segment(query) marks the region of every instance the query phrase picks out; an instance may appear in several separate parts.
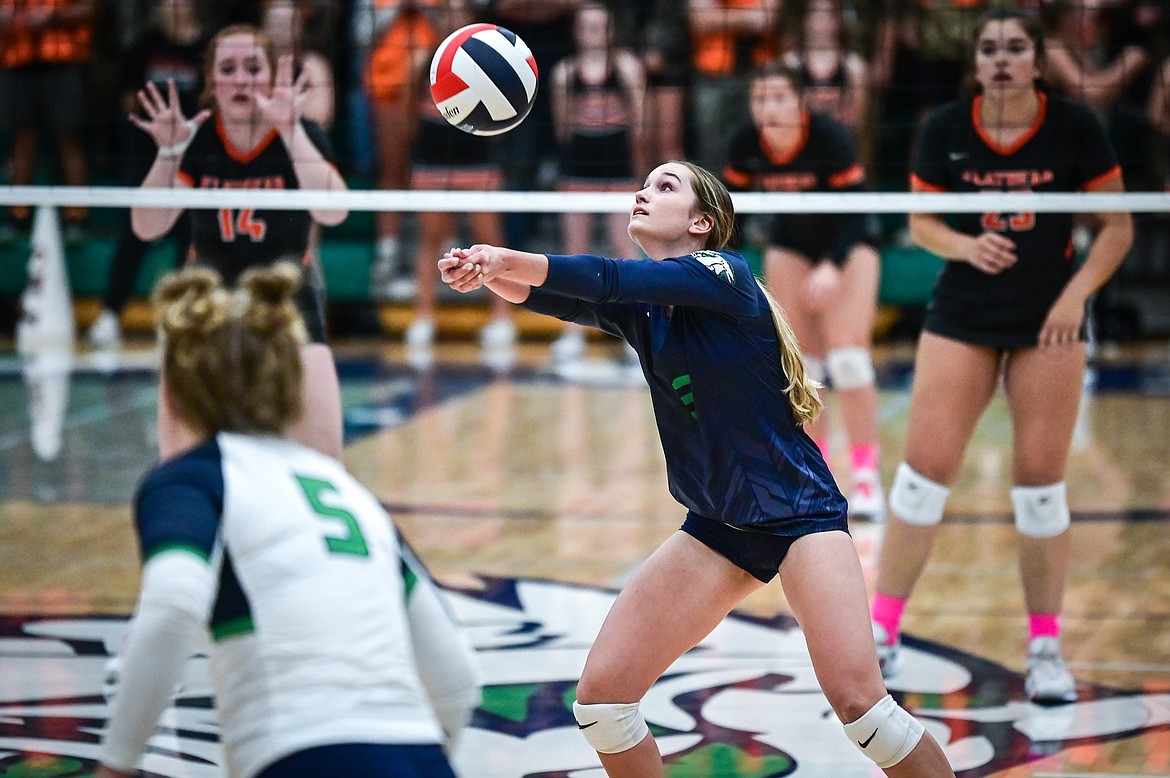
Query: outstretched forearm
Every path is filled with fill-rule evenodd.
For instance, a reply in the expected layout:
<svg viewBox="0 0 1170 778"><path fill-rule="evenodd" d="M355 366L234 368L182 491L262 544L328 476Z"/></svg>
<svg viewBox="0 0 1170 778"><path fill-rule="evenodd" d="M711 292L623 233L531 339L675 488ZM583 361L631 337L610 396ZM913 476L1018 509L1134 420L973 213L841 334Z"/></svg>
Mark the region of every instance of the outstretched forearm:
<svg viewBox="0 0 1170 778"><path fill-rule="evenodd" d="M500 279L484 284L489 290L506 301L517 304L525 302L530 295L532 287L530 285L510 280Z"/></svg>
<svg viewBox="0 0 1170 778"><path fill-rule="evenodd" d="M182 208L139 207L131 208L131 220L132 230L139 239L145 241L156 240L169 232L182 212ZM141 185L144 188L187 188L181 183L176 180L182 156L159 153Z"/></svg>
<svg viewBox="0 0 1170 778"><path fill-rule="evenodd" d="M334 191L347 191L347 186L334 165L325 158L309 136L302 123L298 122L294 125L291 137L283 138L296 174L300 189ZM337 225L347 217L349 211L317 208L310 211L314 221L329 226Z"/></svg>

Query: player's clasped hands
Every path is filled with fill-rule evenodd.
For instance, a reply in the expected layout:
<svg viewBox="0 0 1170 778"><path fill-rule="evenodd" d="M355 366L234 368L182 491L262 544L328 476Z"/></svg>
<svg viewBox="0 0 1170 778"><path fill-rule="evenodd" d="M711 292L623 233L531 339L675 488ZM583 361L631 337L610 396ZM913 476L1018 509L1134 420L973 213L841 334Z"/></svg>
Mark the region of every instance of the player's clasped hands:
<svg viewBox="0 0 1170 778"><path fill-rule="evenodd" d="M464 293L476 290L495 277L501 272L503 264L502 252L496 247L484 244L477 244L467 248L451 248L438 262L441 280L455 290Z"/></svg>
<svg viewBox="0 0 1170 778"><path fill-rule="evenodd" d="M1009 238L997 232L986 231L975 238L971 249L967 257L967 261L976 268L985 273L996 275L1013 266L1017 260L1015 243Z"/></svg>

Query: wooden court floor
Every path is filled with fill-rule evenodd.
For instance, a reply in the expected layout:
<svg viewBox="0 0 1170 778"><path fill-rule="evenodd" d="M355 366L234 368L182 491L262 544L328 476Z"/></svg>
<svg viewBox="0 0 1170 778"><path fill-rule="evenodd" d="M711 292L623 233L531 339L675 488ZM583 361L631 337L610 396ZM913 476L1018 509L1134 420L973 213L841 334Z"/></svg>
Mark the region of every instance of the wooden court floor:
<svg viewBox="0 0 1170 778"><path fill-rule="evenodd" d="M481 658L486 694L454 759L466 778L599 778L602 774L570 717L574 680L616 590L645 556L679 525L683 512L666 493L663 462L644 385L621 367L619 351L594 342L586 367L568 378L551 370L545 345L523 345L513 365L484 366L472 345L444 344L430 368L410 368L397 345L347 344L339 347L347 430L346 463L390 508L403 533L443 583ZM1009 428L1003 400L997 398L976 432L929 567L907 612L907 668L888 687L943 743L960 777L1170 776L1170 349L1162 342L1103 355L1087 388L1067 481L1074 514L1071 566L1064 619L1066 655L1080 684L1077 703L1044 709L1024 702L1022 683L1026 632L1007 489ZM0 356L0 776L59 778L90 775L105 715L101 670L121 639L137 588L137 560L127 507L138 479L154 460L154 379L150 352L130 350L118 366L81 355L72 373L41 364L27 376L12 353ZM642 706L667 758L669 778L748 777L849 778L881 774L847 743L817 686L800 633L775 582L754 596L652 688ZM152 743L147 770L157 776L222 776L205 659L196 655ZM912 351L901 346L879 352L883 469L887 484L902 450ZM857 522L852 532L868 574L882 539L882 526ZM847 484L845 451L832 461Z"/></svg>

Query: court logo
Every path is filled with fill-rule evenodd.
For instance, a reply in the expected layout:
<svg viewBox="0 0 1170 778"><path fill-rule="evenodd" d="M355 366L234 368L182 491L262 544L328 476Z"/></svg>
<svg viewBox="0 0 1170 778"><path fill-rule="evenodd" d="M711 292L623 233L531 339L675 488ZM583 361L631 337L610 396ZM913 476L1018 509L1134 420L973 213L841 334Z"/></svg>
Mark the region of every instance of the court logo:
<svg viewBox="0 0 1170 778"><path fill-rule="evenodd" d="M667 763L667 778L699 778L718 774L757 778L850 778L873 775L873 764L848 739L816 683L801 632L790 619L763 620L732 616L671 668L644 698L642 709ZM572 714L575 685L589 647L614 598L612 591L539 580L485 578L475 591L451 591L451 604L478 651L485 683L483 700L454 757L457 770L466 778L601 778L600 766ZM1127 738L1150 737L1150 754L1170 723L1170 694L1142 694L1081 685L1077 704L1045 708L1024 702L1023 677L998 665L951 648L905 638L905 670L888 684L893 693L943 746L956 772L967 778L991 775L1071 748ZM104 665L122 639L126 620L109 618L0 617L0 775L28 778L81 778L92 774L108 709L102 686ZM205 657L197 656L190 661L170 706L154 733L143 764L148 778L221 778L222 760Z"/></svg>

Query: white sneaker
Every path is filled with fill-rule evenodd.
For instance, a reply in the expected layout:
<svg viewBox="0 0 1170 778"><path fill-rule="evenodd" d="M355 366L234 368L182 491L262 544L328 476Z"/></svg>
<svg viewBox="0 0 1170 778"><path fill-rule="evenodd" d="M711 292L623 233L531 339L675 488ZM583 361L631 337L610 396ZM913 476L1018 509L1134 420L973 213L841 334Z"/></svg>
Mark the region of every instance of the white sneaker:
<svg viewBox="0 0 1170 778"><path fill-rule="evenodd" d="M414 350L429 349L434 341L435 333L435 324L433 320L428 318L415 318L406 330L404 340L407 347Z"/></svg>
<svg viewBox="0 0 1170 778"><path fill-rule="evenodd" d="M1027 673L1025 681L1025 693L1031 702L1049 704L1074 702L1077 696L1075 680L1070 673L1062 656L1059 639L1054 637L1037 637L1030 642L1028 650Z"/></svg>
<svg viewBox="0 0 1170 778"><path fill-rule="evenodd" d="M514 346L516 338L516 327L510 319L499 318L494 320L480 330L479 337L481 348L485 351L496 351L509 350Z"/></svg>
<svg viewBox="0 0 1170 778"><path fill-rule="evenodd" d="M101 313L92 326L88 330L87 337L91 344L96 348L104 350L113 350L119 348L121 341L121 330L118 314L105 308Z"/></svg>
<svg viewBox="0 0 1170 778"><path fill-rule="evenodd" d="M370 270L369 293L373 299L391 299L391 286L396 280L398 274L399 258L399 243L396 237L382 237L377 240L375 250L375 260Z"/></svg>
<svg viewBox="0 0 1170 778"><path fill-rule="evenodd" d="M882 676L887 679L894 677L901 671L903 661L900 635L891 641L884 626L876 622L871 622L876 651Z"/></svg>
<svg viewBox="0 0 1170 778"><path fill-rule="evenodd" d="M864 518L876 523L884 523L886 519L886 508L884 495L882 490L878 473L874 471L860 471L854 473L853 482L853 491L849 501L849 515Z"/></svg>
<svg viewBox="0 0 1170 778"><path fill-rule="evenodd" d="M579 359L585 354L586 342L584 332L574 329L565 332L552 342L550 351L553 362L561 364Z"/></svg>
<svg viewBox="0 0 1170 778"><path fill-rule="evenodd" d="M384 288L385 298L397 302L407 302L414 298L417 288L416 280L412 277L398 277L390 281Z"/></svg>

